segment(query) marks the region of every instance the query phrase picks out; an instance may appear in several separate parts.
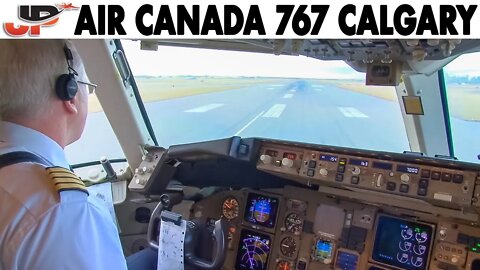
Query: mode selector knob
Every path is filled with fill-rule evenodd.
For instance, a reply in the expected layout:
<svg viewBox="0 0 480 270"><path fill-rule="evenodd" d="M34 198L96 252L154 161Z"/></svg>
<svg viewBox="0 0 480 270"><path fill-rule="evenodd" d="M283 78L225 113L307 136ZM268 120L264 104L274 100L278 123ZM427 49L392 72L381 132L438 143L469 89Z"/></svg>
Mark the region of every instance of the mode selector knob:
<svg viewBox="0 0 480 270"><path fill-rule="evenodd" d="M361 169L357 166L354 166L351 171L352 171L352 174L355 175L359 175L361 173Z"/></svg>
<svg viewBox="0 0 480 270"><path fill-rule="evenodd" d="M329 175L328 174L328 170L324 168L323 168L319 170L320 175L325 176Z"/></svg>
<svg viewBox="0 0 480 270"><path fill-rule="evenodd" d="M292 160L288 158L283 158L282 161L282 166L290 168L293 166L293 160Z"/></svg>
<svg viewBox="0 0 480 270"><path fill-rule="evenodd" d="M410 180L410 176L407 174L402 174L400 177L401 182L407 184L408 184Z"/></svg>
<svg viewBox="0 0 480 270"><path fill-rule="evenodd" d="M269 155L263 154L260 156L260 160L261 160L263 164L270 164L272 161L272 157Z"/></svg>

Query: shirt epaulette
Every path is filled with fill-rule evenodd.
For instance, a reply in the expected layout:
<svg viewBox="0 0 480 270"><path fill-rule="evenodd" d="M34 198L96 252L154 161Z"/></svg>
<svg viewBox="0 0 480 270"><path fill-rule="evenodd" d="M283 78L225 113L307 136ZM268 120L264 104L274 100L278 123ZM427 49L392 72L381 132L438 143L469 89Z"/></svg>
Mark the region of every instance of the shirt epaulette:
<svg viewBox="0 0 480 270"><path fill-rule="evenodd" d="M70 190L76 190L84 192L88 195L89 194L83 181L71 171L67 169L60 167L51 167L46 169L47 173L54 184L55 188L59 193L63 191Z"/></svg>

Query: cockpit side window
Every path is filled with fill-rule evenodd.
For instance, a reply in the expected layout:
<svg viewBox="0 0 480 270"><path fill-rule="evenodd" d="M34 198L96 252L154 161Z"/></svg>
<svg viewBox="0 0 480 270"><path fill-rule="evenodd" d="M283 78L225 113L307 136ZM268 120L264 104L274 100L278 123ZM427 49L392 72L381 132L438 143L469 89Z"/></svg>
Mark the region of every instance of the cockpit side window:
<svg viewBox="0 0 480 270"><path fill-rule="evenodd" d="M480 140L477 139L480 132L480 52L476 53L466 54L461 56L449 64L444 69L444 74L450 117L450 123L453 140L454 150L454 155L461 160L479 163L480 147Z"/></svg>

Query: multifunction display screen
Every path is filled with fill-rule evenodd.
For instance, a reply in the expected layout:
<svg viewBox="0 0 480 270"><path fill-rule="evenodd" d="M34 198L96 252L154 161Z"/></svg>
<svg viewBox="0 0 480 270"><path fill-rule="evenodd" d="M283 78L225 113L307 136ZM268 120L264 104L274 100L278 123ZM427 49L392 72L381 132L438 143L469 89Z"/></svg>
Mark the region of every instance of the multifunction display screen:
<svg viewBox="0 0 480 270"><path fill-rule="evenodd" d="M260 225L268 228L272 228L275 226L275 222L278 209L278 199L276 198L254 193L249 193L248 196L244 220L253 224Z"/></svg>
<svg viewBox="0 0 480 270"><path fill-rule="evenodd" d="M247 230L242 230L240 238L235 267L236 270L266 270L267 268L268 257L271 249L271 241L269 236L255 232Z"/></svg>
<svg viewBox="0 0 480 270"><path fill-rule="evenodd" d="M382 215L378 220L372 257L375 261L408 270L424 270L427 266L430 248L432 240L433 225L419 223Z"/></svg>

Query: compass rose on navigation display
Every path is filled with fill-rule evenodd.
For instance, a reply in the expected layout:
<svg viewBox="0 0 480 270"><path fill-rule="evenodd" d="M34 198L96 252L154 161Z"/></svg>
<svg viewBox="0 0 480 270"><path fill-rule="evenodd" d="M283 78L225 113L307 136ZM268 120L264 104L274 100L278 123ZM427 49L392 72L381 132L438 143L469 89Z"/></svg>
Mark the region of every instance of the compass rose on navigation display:
<svg viewBox="0 0 480 270"><path fill-rule="evenodd" d="M270 237L259 233L247 230L242 230L239 248L237 254L237 258L236 262L235 269L240 270L266 270L267 268L268 257L270 250L270 243L271 245Z"/></svg>

